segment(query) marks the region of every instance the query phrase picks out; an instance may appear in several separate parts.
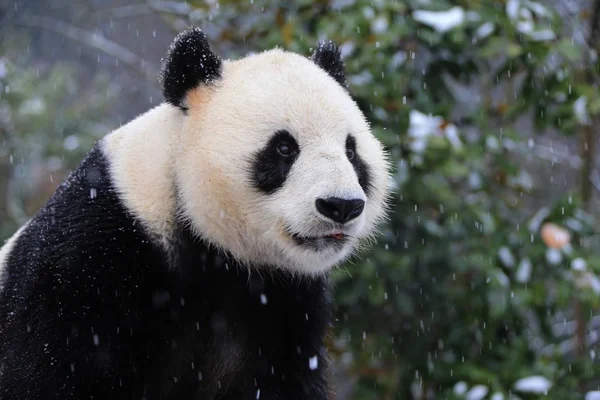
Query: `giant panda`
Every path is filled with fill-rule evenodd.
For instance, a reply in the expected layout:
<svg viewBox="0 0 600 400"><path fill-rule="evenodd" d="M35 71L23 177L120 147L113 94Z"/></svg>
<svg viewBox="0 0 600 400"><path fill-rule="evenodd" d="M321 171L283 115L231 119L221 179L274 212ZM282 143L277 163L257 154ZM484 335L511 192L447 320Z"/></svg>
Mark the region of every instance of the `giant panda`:
<svg viewBox="0 0 600 400"><path fill-rule="evenodd" d="M176 37L163 62L161 74L165 102L102 138L38 213L9 240L0 251L0 400L67 399L149 399L327 399L333 391L327 380L327 358L323 340L330 323L331 290L327 272L353 254L365 240L373 237L386 213L390 187L388 156L349 93L339 48L329 40L320 42L309 58L277 48L230 62L215 56L202 30L190 27Z"/></svg>

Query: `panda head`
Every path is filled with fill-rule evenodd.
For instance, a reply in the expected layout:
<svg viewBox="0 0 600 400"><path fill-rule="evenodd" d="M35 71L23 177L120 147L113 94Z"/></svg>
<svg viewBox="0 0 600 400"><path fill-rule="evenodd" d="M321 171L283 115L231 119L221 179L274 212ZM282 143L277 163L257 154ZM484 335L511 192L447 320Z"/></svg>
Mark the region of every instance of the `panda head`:
<svg viewBox="0 0 600 400"><path fill-rule="evenodd" d="M364 240L372 236L385 213L389 187L389 163L381 144L373 135L364 116L347 91L344 69L339 50L333 42L321 42L310 58L276 49L252 55L237 61L225 61L213 54L202 31L194 28L183 32L175 39L163 64L162 73L163 91L166 101L183 113L182 131L176 133L173 171L175 175L180 217L201 237L248 265L278 267L308 275L322 273L350 256Z"/></svg>

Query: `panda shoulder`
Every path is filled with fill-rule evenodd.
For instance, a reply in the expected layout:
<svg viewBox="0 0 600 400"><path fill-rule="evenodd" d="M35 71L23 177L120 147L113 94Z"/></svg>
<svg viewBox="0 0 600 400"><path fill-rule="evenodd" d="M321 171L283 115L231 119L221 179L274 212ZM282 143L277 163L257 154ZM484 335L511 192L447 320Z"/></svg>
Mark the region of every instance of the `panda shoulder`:
<svg viewBox="0 0 600 400"><path fill-rule="evenodd" d="M175 210L175 189L172 165L175 161L173 155L174 136L178 135L182 124L182 115L176 108L166 104L162 104L141 115L127 124L105 136L100 143L100 147L109 164L109 172L113 185L126 209L139 219L151 235L167 240L172 234L174 228Z"/></svg>

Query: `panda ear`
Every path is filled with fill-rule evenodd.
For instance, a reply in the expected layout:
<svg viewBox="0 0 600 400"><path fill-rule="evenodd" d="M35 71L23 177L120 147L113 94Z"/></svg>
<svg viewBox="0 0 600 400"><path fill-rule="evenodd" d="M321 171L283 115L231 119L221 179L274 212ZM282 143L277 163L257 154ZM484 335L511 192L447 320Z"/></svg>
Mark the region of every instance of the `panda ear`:
<svg viewBox="0 0 600 400"><path fill-rule="evenodd" d="M327 72L332 77L345 88L347 87L345 70L339 47L331 40L325 40L319 42L316 49L311 56L312 61Z"/></svg>
<svg viewBox="0 0 600 400"><path fill-rule="evenodd" d="M164 98L167 102L180 108L185 112L187 108L185 104L186 96L189 91L203 84L207 85L221 78L221 72L222 62L211 50L205 34L198 28L191 27L179 33L170 47L166 58L162 60L161 77Z"/></svg>

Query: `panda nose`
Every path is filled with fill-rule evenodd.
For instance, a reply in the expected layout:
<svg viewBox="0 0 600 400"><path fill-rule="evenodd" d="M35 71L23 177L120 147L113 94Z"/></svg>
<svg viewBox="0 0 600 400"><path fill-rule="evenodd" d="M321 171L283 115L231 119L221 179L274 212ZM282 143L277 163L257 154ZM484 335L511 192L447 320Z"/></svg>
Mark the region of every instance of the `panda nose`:
<svg viewBox="0 0 600 400"><path fill-rule="evenodd" d="M316 208L322 215L338 223L345 223L359 216L362 212L364 208L365 202L360 199L352 199L348 200L335 197L331 197L326 199L318 198L316 201Z"/></svg>

